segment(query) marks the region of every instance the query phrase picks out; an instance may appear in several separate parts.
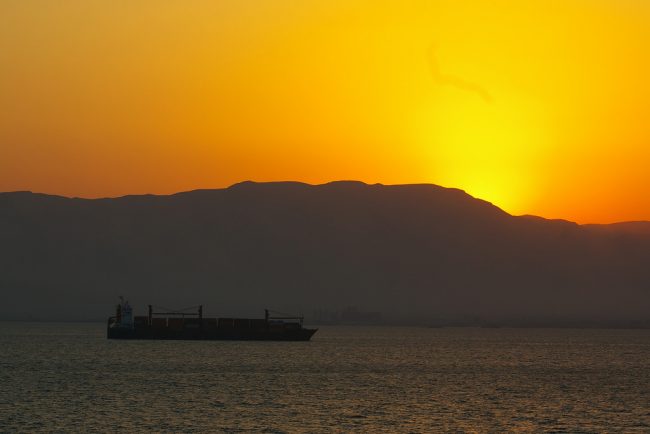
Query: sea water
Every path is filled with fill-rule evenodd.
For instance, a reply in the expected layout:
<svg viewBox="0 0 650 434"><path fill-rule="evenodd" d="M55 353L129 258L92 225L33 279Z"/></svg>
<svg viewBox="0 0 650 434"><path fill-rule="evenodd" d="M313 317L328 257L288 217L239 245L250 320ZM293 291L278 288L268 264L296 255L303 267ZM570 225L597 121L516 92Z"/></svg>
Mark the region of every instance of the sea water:
<svg viewBox="0 0 650 434"><path fill-rule="evenodd" d="M14 323L0 323L0 432L149 432L492 432L515 431L546 432L650 432L650 330L497 329L377 327L321 327L310 342L136 341L106 340L104 324Z"/></svg>

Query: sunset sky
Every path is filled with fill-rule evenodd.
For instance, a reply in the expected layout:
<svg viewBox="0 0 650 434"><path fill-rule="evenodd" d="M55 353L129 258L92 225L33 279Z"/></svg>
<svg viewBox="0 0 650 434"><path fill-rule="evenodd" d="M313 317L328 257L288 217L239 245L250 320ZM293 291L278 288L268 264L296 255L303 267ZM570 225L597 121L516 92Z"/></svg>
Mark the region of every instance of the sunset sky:
<svg viewBox="0 0 650 434"><path fill-rule="evenodd" d="M650 2L645 0L383 0L207 0L157 1L73 0L64 1L4 0L0 1L0 191L27 190L71 196L98 197L224 187L243 180L295 180L313 183L352 178L370 183L432 183L463 189L514 214L532 214L587 223L650 219Z"/></svg>

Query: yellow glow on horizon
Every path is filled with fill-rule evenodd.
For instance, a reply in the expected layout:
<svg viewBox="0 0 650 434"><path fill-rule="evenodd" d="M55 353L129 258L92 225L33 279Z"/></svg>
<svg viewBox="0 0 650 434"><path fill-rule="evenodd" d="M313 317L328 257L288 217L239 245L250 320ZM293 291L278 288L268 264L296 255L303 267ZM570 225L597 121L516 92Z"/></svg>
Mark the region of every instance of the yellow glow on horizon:
<svg viewBox="0 0 650 434"><path fill-rule="evenodd" d="M439 93L435 107L418 121L423 142L428 142L431 147L430 155L432 172L440 184L463 189L473 196L491 201L512 214L525 214L535 199L530 195L538 188L531 174L538 170L538 162L549 150L550 137L545 132L543 114L531 104L526 104L514 98L508 99L504 97L488 102L471 93L458 96L458 89L445 89Z"/></svg>

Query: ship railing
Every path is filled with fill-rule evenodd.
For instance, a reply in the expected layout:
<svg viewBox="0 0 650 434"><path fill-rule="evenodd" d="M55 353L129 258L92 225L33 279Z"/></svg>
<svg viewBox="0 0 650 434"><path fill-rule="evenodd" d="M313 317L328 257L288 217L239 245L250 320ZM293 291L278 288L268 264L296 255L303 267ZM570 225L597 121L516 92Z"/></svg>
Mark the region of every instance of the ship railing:
<svg viewBox="0 0 650 434"><path fill-rule="evenodd" d="M268 310L270 309L265 309L265 318L267 322L272 321L295 321L299 323L302 328L304 318L303 314L298 316L286 314L281 312L274 311ZM272 312L282 316L271 316L271 312Z"/></svg>
<svg viewBox="0 0 650 434"><path fill-rule="evenodd" d="M158 315L173 316L199 316L199 314L197 313L190 313L172 312L152 312L152 316Z"/></svg>
<svg viewBox="0 0 650 434"><path fill-rule="evenodd" d="M148 305L148 321L150 326L152 324L152 320L154 316L179 316L182 318L195 316L200 320L204 319L203 318L203 305L191 306L186 308L180 309L169 309L164 307L158 306ZM162 310L158 312L154 312L154 308ZM196 309L196 312L192 312L189 310L193 310Z"/></svg>

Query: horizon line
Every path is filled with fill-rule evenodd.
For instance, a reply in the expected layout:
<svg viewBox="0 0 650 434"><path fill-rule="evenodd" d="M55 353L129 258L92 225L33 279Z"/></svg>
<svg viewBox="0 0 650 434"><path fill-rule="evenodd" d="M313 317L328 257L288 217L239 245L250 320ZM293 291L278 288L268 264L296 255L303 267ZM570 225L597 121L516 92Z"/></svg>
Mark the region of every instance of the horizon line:
<svg viewBox="0 0 650 434"><path fill-rule="evenodd" d="M554 218L525 213L516 215L506 211L496 204L486 199L474 196L461 188L453 187L447 187L439 184L423 182L387 184L383 183L370 183L358 180L347 179L335 180L319 183L311 183L303 181L286 180L266 181L255 181L250 179L236 182L225 187L199 188L177 191L170 193L138 193L110 196L87 197L74 195L70 196L60 194L29 190L0 191L0 195L7 194L28 194L52 197L57 197L62 199L92 201L107 200L117 200L126 198L141 197L168 197L196 192L207 191L221 191L230 189L245 184L297 184L312 187L317 187L340 183L359 184L371 187L375 186L386 187L415 186L431 186L447 190L453 190L461 192L474 200L485 202L497 208L503 212L513 217L530 218L536 218L551 221L565 222L581 226L605 226L621 224L647 223L650 224L650 220L645 220L641 219L631 220L614 221L603 223L580 223L564 218Z"/></svg>

